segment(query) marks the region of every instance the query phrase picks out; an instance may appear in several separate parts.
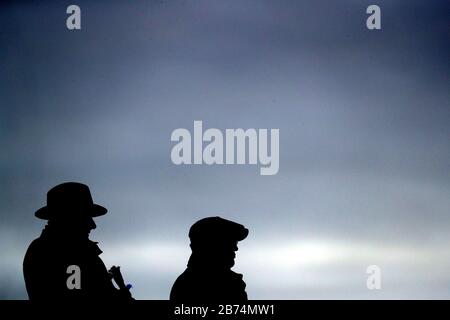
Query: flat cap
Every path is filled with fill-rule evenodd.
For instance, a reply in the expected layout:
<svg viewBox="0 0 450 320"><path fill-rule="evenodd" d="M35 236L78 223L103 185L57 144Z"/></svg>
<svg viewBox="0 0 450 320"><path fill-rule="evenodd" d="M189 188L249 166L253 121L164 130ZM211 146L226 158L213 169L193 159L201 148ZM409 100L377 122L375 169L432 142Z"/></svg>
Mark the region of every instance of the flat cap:
<svg viewBox="0 0 450 320"><path fill-rule="evenodd" d="M222 218L217 216L218 217L208 217L200 220L193 224L190 229L189 233L189 237L191 240L191 242L198 241L239 241L243 240L248 236L249 230L242 225L232 221L228 220Z"/></svg>

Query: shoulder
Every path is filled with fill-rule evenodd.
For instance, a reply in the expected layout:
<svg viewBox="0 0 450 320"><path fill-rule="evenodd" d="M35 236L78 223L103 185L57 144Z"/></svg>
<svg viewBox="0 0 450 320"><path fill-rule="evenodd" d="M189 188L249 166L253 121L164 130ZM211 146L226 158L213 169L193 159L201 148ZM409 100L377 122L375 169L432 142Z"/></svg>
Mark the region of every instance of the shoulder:
<svg viewBox="0 0 450 320"><path fill-rule="evenodd" d="M48 242L41 238L37 238L31 242L26 252L24 257L23 264L24 268L37 268L38 266L45 267L49 264L50 261L54 259L53 257L57 255L55 251L52 247Z"/></svg>
<svg viewBox="0 0 450 320"><path fill-rule="evenodd" d="M40 252L44 249L45 245L42 240L41 238L36 238L38 239L33 240L27 249L25 258L30 257L28 256L34 255Z"/></svg>
<svg viewBox="0 0 450 320"><path fill-rule="evenodd" d="M186 283L184 282L189 282L192 278L192 276L187 268L185 271L178 276L174 283L173 287L176 287L180 285Z"/></svg>

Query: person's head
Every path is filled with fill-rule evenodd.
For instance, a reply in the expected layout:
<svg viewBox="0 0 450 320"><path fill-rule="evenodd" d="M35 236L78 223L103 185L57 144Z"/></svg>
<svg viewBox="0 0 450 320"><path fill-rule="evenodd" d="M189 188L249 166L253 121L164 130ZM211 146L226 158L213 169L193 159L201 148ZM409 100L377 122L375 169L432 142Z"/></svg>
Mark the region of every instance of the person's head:
<svg viewBox="0 0 450 320"><path fill-rule="evenodd" d="M243 225L218 217L210 217L197 221L191 228L189 234L191 241L191 245L192 252L204 262L218 267L229 268L233 267L235 263L236 251L238 251L238 242L246 238L248 234L248 230Z"/></svg>
<svg viewBox="0 0 450 320"><path fill-rule="evenodd" d="M97 227L92 217L100 216L106 214L107 209L99 205L94 204L88 186L80 183L68 182L56 186L47 192L47 205L36 211L35 216L41 219L48 220L48 224L54 228L59 230L65 233L69 236L84 237L88 237L90 231Z"/></svg>

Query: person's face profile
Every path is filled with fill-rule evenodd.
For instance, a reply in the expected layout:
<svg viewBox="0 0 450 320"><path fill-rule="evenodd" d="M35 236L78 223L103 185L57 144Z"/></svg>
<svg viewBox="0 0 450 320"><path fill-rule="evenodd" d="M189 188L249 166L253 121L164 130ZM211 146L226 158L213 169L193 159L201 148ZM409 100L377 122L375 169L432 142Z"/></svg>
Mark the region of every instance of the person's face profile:
<svg viewBox="0 0 450 320"><path fill-rule="evenodd" d="M60 227L65 229L68 233L76 236L85 237L89 237L90 231L96 228L96 224L91 216L86 215L78 213L79 214L74 214L69 218L62 219L57 221L57 223Z"/></svg>
<svg viewBox="0 0 450 320"><path fill-rule="evenodd" d="M226 241L219 244L218 249L218 254L219 258L226 267L233 267L235 263L236 251L238 251L237 241Z"/></svg>

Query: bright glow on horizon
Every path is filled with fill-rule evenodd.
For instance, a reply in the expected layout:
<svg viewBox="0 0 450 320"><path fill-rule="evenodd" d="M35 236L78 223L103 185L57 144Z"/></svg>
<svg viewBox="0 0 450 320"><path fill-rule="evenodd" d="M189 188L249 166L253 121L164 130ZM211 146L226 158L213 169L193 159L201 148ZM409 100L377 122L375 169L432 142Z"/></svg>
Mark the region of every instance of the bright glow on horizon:
<svg viewBox="0 0 450 320"><path fill-rule="evenodd" d="M251 299L306 299L321 298L326 299L359 298L422 298L443 297L438 291L434 297L425 292L435 284L436 279L441 279L444 283L450 276L450 261L444 241L441 247L435 244L416 246L398 246L370 242L353 244L335 239L290 239L271 240L267 239L242 242L237 253L234 271L243 274L247 285L247 291ZM114 265L120 265L126 281L133 284L133 293L136 299L167 299L172 285L178 275L185 269L190 253L190 249L187 242L171 242L149 239L147 241L101 244L101 248L104 252L101 257L108 268ZM365 287L366 275L366 267L372 264L380 265L383 273L384 284L383 289L375 295ZM21 262L23 258L23 248L18 248L11 253L17 263L13 266L9 266L15 273L8 273L12 277L21 277ZM410 292L407 296L403 292Z"/></svg>

